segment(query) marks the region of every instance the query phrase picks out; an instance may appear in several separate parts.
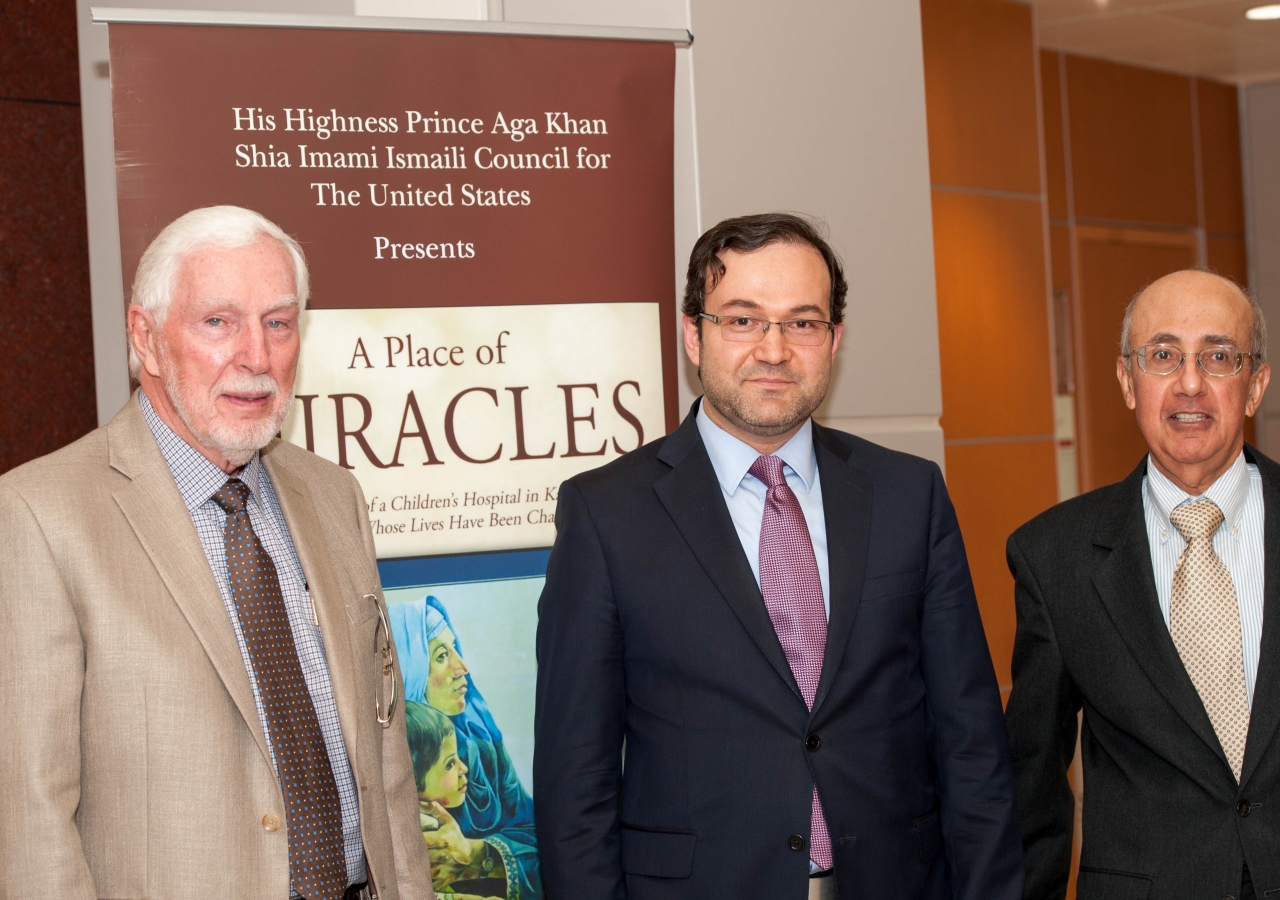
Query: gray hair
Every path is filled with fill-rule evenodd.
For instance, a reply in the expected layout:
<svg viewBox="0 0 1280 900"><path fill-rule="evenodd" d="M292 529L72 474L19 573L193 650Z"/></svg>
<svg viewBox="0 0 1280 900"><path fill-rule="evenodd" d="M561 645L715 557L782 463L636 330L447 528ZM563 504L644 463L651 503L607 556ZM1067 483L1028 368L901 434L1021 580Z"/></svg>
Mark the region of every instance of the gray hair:
<svg viewBox="0 0 1280 900"><path fill-rule="evenodd" d="M240 207L225 205L194 209L172 222L161 231L144 252L138 266L132 288L131 302L147 310L159 325L167 315L184 259L194 251L206 247L229 250L250 246L265 236L278 241L290 255L294 270L295 293L300 309L305 309L309 294L309 276L303 251L296 240L259 213ZM129 374L136 379L141 369L141 362L129 341Z"/></svg>
<svg viewBox="0 0 1280 900"><path fill-rule="evenodd" d="M1250 342L1249 355L1252 370L1266 362L1266 351L1267 333L1265 315L1254 292L1219 274L1205 267L1197 266L1182 271L1200 272L1213 275L1235 288L1249 302L1253 315L1253 319L1250 330ZM1130 367L1132 354L1135 349L1132 345L1132 321L1134 308L1141 297L1154 282L1154 280L1137 292L1131 299L1125 309L1120 340L1120 353L1126 367Z"/></svg>

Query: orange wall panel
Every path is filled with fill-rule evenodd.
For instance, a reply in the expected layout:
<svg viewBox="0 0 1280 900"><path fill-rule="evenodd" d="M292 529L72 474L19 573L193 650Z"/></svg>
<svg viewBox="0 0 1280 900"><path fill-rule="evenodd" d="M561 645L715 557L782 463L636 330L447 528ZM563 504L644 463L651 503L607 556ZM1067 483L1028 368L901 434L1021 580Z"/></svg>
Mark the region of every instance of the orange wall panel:
<svg viewBox="0 0 1280 900"><path fill-rule="evenodd" d="M1248 286L1248 267L1246 243L1243 238L1208 237L1207 242L1207 264L1211 269L1243 286Z"/></svg>
<svg viewBox="0 0 1280 900"><path fill-rule="evenodd" d="M1046 187L1049 215L1050 219L1065 219L1068 215L1067 179L1061 97L1060 54L1054 51L1041 51L1040 64L1044 147L1047 183Z"/></svg>
<svg viewBox="0 0 1280 900"><path fill-rule="evenodd" d="M1076 217L1194 227L1198 226L1190 78L1068 54L1067 63L1070 152Z"/></svg>
<svg viewBox="0 0 1280 900"><path fill-rule="evenodd" d="M950 446L946 447L947 483L962 531L989 646L999 681L1004 690L1011 684L1010 664L1016 624L1012 579L1005 560L1005 542L1014 529L1056 502L1056 461L1054 441L1043 441Z"/></svg>
<svg viewBox="0 0 1280 900"><path fill-rule="evenodd" d="M1040 190L1039 155L1034 71L1035 59L1032 13L1029 6L1003 0L921 0L931 178L934 183L1039 194Z"/></svg>
<svg viewBox="0 0 1280 900"><path fill-rule="evenodd" d="M1041 204L1037 201L934 190L933 207L943 405L942 425L947 439L1053 433L1051 369Z"/></svg>
<svg viewBox="0 0 1280 900"><path fill-rule="evenodd" d="M1244 235L1244 197L1237 90L1236 86L1197 79L1196 86L1199 123L1206 231L1238 235Z"/></svg>

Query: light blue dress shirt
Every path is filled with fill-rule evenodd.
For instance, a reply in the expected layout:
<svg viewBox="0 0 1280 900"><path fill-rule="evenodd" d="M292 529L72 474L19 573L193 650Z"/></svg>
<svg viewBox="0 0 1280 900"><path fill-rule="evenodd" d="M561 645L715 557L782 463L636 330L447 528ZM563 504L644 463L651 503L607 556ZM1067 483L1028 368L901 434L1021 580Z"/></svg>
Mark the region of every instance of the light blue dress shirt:
<svg viewBox="0 0 1280 900"><path fill-rule="evenodd" d="M1230 467L1201 495L1216 503L1223 513L1224 521L1213 537L1213 549L1226 567L1234 585L1240 614L1243 663L1249 702L1253 700L1259 658L1265 594L1264 587L1264 508L1261 476L1256 466L1246 464L1243 451ZM1143 488L1144 510L1159 604L1165 623L1169 624L1173 574L1187 542L1170 522L1170 513L1179 506L1198 499L1182 491L1149 462Z"/></svg>
<svg viewBox="0 0 1280 900"><path fill-rule="evenodd" d="M759 544L767 486L748 471L761 454L750 446L717 426L705 413L705 399L700 403L696 424L709 455L741 544L759 585ZM830 611L830 583L827 538L819 474L810 418L774 455L784 460L784 475L804 514L817 563L828 619Z"/></svg>

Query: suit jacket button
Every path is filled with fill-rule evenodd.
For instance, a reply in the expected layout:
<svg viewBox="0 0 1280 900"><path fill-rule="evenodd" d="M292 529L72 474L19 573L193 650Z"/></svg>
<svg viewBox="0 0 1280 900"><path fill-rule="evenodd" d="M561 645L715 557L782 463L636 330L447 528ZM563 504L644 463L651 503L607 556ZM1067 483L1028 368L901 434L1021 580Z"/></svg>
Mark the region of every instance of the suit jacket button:
<svg viewBox="0 0 1280 900"><path fill-rule="evenodd" d="M1250 802L1246 799L1241 799L1236 806L1236 810L1239 816L1246 817L1250 814L1251 808Z"/></svg>
<svg viewBox="0 0 1280 900"><path fill-rule="evenodd" d="M805 746L810 752L815 752L819 749L821 742L819 738L816 734L810 734L806 739Z"/></svg>
<svg viewBox="0 0 1280 900"><path fill-rule="evenodd" d="M804 850L806 843L805 839L801 835L793 834L788 839L787 843L789 848L795 851L800 851Z"/></svg>
<svg viewBox="0 0 1280 900"><path fill-rule="evenodd" d="M281 822L280 818L274 814L268 813L263 816L261 820L262 827L268 832L275 832L280 828Z"/></svg>

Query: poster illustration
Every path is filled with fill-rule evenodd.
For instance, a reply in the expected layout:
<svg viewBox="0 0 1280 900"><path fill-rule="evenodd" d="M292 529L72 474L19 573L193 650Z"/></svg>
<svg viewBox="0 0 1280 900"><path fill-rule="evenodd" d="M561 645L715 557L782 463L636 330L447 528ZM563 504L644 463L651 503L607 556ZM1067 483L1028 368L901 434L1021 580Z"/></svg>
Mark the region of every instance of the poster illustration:
<svg viewBox="0 0 1280 900"><path fill-rule="evenodd" d="M533 639L538 598L543 585L547 551L410 561L400 565L381 565L390 622L405 683L405 720L417 783L423 833L432 859L433 881L438 895L464 900L480 897L538 900L542 897L534 830L532 784L533 717L536 670ZM463 577L469 580L406 585L399 582Z"/></svg>
<svg viewBox="0 0 1280 900"><path fill-rule="evenodd" d="M442 32L334 18L244 22L138 21L139 10L103 10L109 29L122 272L128 287L142 252L164 226L195 207L228 204L254 209L297 238L309 262L311 288L293 403L281 436L351 470L363 488L407 697L403 705L434 886L444 900L541 900L532 779L536 615L561 482L659 437L676 426L673 155L674 49L668 38L518 36L501 22L493 33Z"/></svg>

